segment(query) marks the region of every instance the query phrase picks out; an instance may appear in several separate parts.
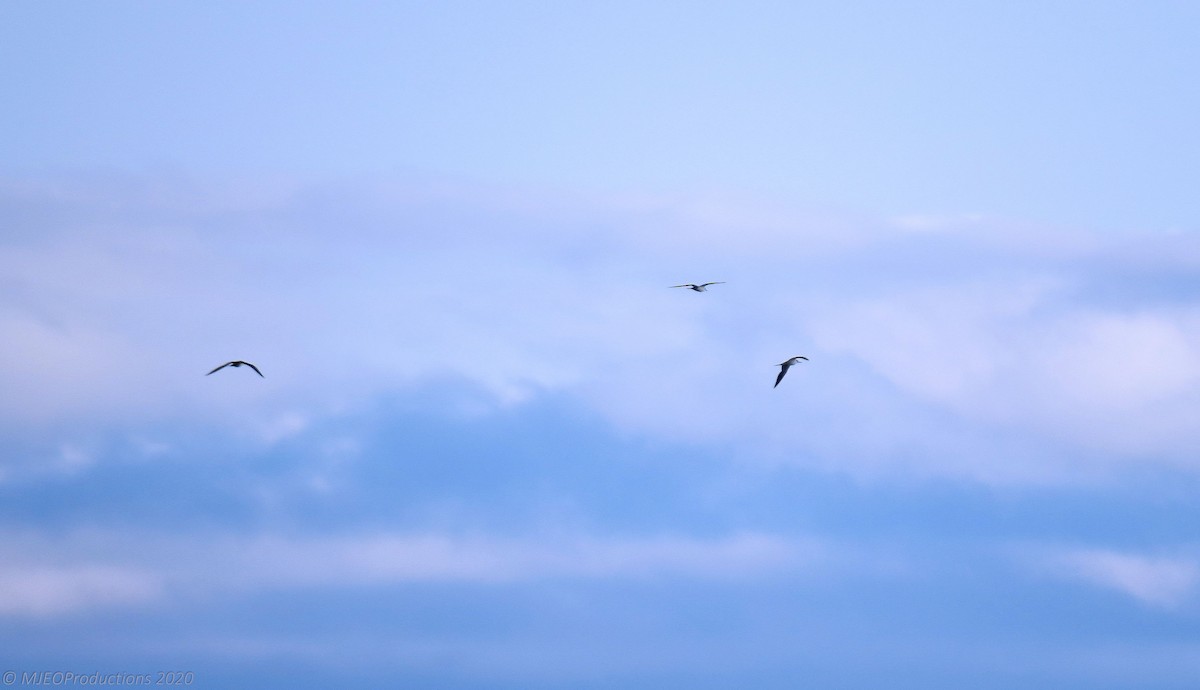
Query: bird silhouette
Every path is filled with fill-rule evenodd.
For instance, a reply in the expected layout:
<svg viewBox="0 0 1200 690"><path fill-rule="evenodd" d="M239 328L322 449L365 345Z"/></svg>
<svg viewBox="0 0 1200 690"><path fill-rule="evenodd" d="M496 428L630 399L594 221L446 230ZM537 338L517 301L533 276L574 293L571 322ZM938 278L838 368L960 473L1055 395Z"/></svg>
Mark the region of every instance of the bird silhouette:
<svg viewBox="0 0 1200 690"><path fill-rule="evenodd" d="M223 368L228 366L239 367L244 365L249 367L255 371L259 376L265 378L259 369L255 365L248 362L238 360L236 361L230 361L215 368L206 375L210 375Z"/></svg>
<svg viewBox="0 0 1200 690"><path fill-rule="evenodd" d="M777 387L784 377L791 366L800 362L801 360L808 361L808 358L804 356L796 356L778 365L782 367L777 377L774 387Z"/></svg>
<svg viewBox="0 0 1200 690"><path fill-rule="evenodd" d="M707 291L707 286L717 284L723 284L725 281L717 281L715 282L709 282L698 285L694 284L685 284L669 286L673 288L687 288L699 292L703 292Z"/></svg>

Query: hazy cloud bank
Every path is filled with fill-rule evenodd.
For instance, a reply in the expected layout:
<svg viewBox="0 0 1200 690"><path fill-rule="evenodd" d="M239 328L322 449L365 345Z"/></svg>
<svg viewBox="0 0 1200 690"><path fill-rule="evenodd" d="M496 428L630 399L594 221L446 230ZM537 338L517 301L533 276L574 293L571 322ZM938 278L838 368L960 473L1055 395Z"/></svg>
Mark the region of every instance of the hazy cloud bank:
<svg viewBox="0 0 1200 690"><path fill-rule="evenodd" d="M729 199L601 199L446 183L363 180L313 185L280 182L213 185L184 180L6 182L1 192L0 306L0 384L4 417L33 429L79 420L132 426L191 416L199 422L263 428L286 416L309 419L395 389L450 379L477 386L503 407L549 391L574 396L627 430L676 440L727 443L742 455L860 472L905 471L996 481L1056 480L1110 471L1130 461L1192 467L1200 434L1200 285L1188 277L1200 262L1198 244L1187 234L1111 236L1078 229L1047 229L977 217L875 219L821 216ZM232 370L205 380L202 372L231 357L259 362L268 378L245 382ZM774 364L796 353L812 358L773 391ZM679 281L728 280L705 295L665 288Z"/></svg>

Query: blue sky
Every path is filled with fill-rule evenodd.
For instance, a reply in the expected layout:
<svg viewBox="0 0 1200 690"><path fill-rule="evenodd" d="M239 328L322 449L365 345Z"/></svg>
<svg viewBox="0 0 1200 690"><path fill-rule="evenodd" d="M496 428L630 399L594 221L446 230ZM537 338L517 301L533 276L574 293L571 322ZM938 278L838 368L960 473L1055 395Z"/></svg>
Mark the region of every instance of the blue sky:
<svg viewBox="0 0 1200 690"><path fill-rule="evenodd" d="M483 3L16 3L0 8L0 412L0 669L120 673L193 670L198 687L328 687L332 684L446 688L1193 687L1200 672L1200 540L1194 525L1200 481L1200 245L1196 196L1200 9L1189 3ZM777 363L798 353L810 357L773 390ZM266 378L239 368L203 375L229 358L256 362ZM666 286L726 280L703 295Z"/></svg>

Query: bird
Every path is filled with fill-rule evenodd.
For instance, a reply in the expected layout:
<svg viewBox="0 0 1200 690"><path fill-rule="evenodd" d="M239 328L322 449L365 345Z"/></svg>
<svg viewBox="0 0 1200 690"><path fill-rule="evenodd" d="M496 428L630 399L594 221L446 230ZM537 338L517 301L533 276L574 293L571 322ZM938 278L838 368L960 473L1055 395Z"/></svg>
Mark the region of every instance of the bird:
<svg viewBox="0 0 1200 690"><path fill-rule="evenodd" d="M707 286L717 284L723 284L725 281L717 281L715 282L708 282L700 285L692 284L685 284L669 286L673 288L679 288L681 287L690 289L697 292L703 292L707 291Z"/></svg>
<svg viewBox="0 0 1200 690"><path fill-rule="evenodd" d="M210 375L223 368L228 366L237 367L244 365L249 367L255 371L261 378L263 375L259 369L255 365L248 362L238 360L236 361L230 361L215 368L206 375Z"/></svg>
<svg viewBox="0 0 1200 690"><path fill-rule="evenodd" d="M797 356L787 360L783 363L779 364L782 368L777 377L774 387L777 387L784 377L791 366L798 363L802 360L808 361L808 358L804 356Z"/></svg>

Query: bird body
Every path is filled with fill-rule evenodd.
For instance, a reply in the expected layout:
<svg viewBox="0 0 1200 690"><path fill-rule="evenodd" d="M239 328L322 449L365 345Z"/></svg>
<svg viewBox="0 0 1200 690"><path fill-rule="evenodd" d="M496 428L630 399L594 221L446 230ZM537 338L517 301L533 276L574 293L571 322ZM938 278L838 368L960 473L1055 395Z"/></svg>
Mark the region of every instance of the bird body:
<svg viewBox="0 0 1200 690"><path fill-rule="evenodd" d="M717 284L723 284L725 281L717 281L715 282L709 282L702 284L685 284L669 286L673 288L679 288L681 287L690 289L697 292L707 292L707 286Z"/></svg>
<svg viewBox="0 0 1200 690"><path fill-rule="evenodd" d="M223 368L228 366L239 367L244 365L249 367L255 371L259 376L265 378L259 369L255 365L248 362L238 360L236 361L230 361L215 368L206 375L210 375Z"/></svg>
<svg viewBox="0 0 1200 690"><path fill-rule="evenodd" d="M777 377L774 387L777 387L784 377L791 366L800 362L801 360L808 361L808 358L804 356L795 356L778 365L782 368Z"/></svg>

